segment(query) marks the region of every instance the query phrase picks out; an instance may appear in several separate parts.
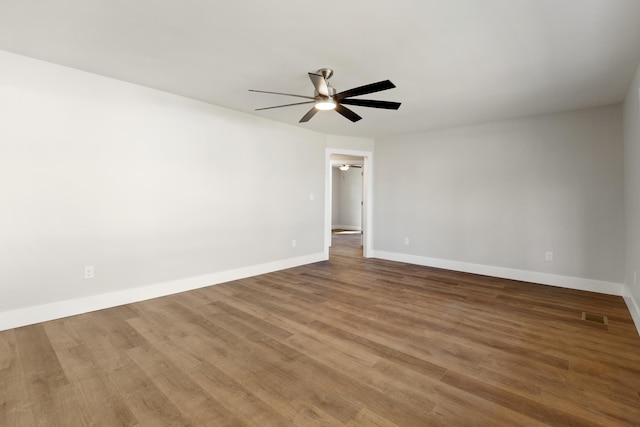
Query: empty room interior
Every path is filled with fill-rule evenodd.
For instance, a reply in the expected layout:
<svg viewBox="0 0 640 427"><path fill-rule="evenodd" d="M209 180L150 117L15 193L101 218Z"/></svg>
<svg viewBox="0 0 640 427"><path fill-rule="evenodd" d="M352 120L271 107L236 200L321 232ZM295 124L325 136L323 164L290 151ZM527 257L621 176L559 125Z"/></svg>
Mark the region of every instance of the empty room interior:
<svg viewBox="0 0 640 427"><path fill-rule="evenodd" d="M0 0L0 426L113 426L635 426L640 425L640 3L636 0L429 0L300 2L295 0L216 2L189 1Z"/></svg>

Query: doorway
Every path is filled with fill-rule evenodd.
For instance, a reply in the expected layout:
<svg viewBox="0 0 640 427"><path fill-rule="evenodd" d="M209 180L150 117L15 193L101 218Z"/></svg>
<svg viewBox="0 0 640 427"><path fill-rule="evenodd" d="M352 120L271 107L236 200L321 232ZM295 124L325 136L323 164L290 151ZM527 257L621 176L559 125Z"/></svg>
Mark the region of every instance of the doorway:
<svg viewBox="0 0 640 427"><path fill-rule="evenodd" d="M332 149L327 149L326 201L325 222L325 237L326 257L329 258L329 247L332 247L334 242L342 246L347 245L351 253L359 252L359 256L369 257L371 253L371 208L370 204L371 196L371 175L372 153ZM339 248L333 247L332 252Z"/></svg>

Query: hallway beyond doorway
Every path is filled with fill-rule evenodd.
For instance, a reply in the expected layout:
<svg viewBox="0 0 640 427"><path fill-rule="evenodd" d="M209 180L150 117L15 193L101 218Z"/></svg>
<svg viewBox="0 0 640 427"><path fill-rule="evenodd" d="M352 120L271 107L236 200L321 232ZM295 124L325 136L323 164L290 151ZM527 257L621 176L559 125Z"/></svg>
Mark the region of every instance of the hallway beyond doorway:
<svg viewBox="0 0 640 427"><path fill-rule="evenodd" d="M363 248L361 244L361 231L339 230L334 230L332 233L332 244L329 252L330 260L337 256L339 257L358 258L363 257Z"/></svg>

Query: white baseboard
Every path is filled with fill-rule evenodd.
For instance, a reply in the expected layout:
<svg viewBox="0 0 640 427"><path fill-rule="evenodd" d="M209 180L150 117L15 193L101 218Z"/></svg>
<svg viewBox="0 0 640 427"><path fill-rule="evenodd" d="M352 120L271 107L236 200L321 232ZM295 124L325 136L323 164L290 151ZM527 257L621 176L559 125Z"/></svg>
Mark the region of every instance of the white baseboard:
<svg viewBox="0 0 640 427"><path fill-rule="evenodd" d="M639 335L640 333L640 304L636 301L628 288L625 284L544 273L462 262L382 251L374 251L372 257L393 261L465 272L509 279L547 285L619 296L623 296Z"/></svg>
<svg viewBox="0 0 640 427"><path fill-rule="evenodd" d="M638 303L634 298L629 289L627 285L623 286L623 297L632 317L637 330L640 335L640 307Z"/></svg>
<svg viewBox="0 0 640 427"><path fill-rule="evenodd" d="M623 284L566 276L530 271L448 260L375 250L372 257L388 260L458 271L541 284L613 295L623 296Z"/></svg>
<svg viewBox="0 0 640 427"><path fill-rule="evenodd" d="M361 227L353 225L348 225L334 224L336 225L332 225L332 229L339 229L350 230L361 231Z"/></svg>
<svg viewBox="0 0 640 427"><path fill-rule="evenodd" d="M328 256L324 253L310 255L198 276L114 292L19 309L0 313L0 331L122 305L169 295L285 269L327 260ZM382 251L374 251L371 257L395 261L503 278L621 296L624 298L637 329L640 335L640 306L631 294L627 286L622 284L521 270L439 259Z"/></svg>
<svg viewBox="0 0 640 427"><path fill-rule="evenodd" d="M0 313L0 331L80 314L178 293L227 282L321 261L329 258L323 253L319 253L230 270L200 276L181 279L140 287L47 304L19 309Z"/></svg>

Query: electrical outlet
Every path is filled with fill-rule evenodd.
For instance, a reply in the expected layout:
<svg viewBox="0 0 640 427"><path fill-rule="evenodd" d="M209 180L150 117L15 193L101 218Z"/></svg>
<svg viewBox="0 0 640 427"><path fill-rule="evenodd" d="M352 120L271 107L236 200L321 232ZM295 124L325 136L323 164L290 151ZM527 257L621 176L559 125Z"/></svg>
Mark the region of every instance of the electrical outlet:
<svg viewBox="0 0 640 427"><path fill-rule="evenodd" d="M548 261L553 261L553 252L551 251L547 251L545 254L545 260Z"/></svg>
<svg viewBox="0 0 640 427"><path fill-rule="evenodd" d="M90 279L94 278L94 266L85 266L84 269L84 279Z"/></svg>
<svg viewBox="0 0 640 427"><path fill-rule="evenodd" d="M297 246L297 242L296 240L292 240L291 244L293 249L294 248Z"/></svg>
<svg viewBox="0 0 640 427"><path fill-rule="evenodd" d="M404 243L405 245L409 245L410 243L408 242L410 242L408 237L405 237L404 239Z"/></svg>
<svg viewBox="0 0 640 427"><path fill-rule="evenodd" d="M314 193L310 193L309 195L309 199L310 201L314 201L315 197Z"/></svg>

